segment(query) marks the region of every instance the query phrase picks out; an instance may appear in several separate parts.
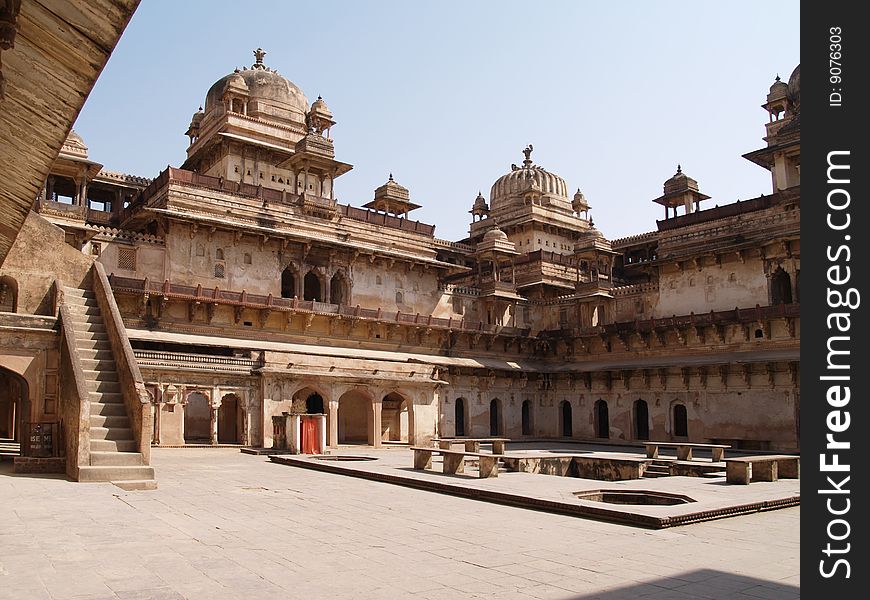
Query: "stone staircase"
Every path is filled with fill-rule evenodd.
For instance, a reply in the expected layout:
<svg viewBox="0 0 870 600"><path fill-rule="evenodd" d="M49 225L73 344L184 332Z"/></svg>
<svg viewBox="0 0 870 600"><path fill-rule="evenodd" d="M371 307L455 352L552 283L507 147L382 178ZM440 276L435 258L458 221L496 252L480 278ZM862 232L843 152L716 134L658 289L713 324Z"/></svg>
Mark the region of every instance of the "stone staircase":
<svg viewBox="0 0 870 600"><path fill-rule="evenodd" d="M93 292L76 288L64 288L64 297L72 315L76 338L75 343L85 377L90 399L90 465L79 467L79 482L111 482L124 490L153 489L157 487L153 468L145 464L142 454L136 450L137 446L122 395L118 372L102 316Z"/></svg>
<svg viewBox="0 0 870 600"><path fill-rule="evenodd" d="M669 461L661 460L653 460L646 468L643 475L644 478L655 478L668 477L670 473Z"/></svg>

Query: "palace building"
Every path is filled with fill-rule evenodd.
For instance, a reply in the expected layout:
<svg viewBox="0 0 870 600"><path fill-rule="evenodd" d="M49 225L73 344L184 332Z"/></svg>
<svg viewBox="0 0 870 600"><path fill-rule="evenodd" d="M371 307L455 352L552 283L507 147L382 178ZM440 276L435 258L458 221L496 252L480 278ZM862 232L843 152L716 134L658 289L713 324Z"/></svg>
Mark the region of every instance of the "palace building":
<svg viewBox="0 0 870 600"><path fill-rule="evenodd" d="M0 437L21 441L22 466L44 457L28 443L36 426L55 435L53 456L72 477L84 480L148 480L151 445L230 444L268 448L274 444L272 418L286 412L326 414L326 444L403 442L421 444L436 436L505 436L518 439L681 440L730 444L745 449L796 451L799 445L800 105L799 66L786 84L777 78L765 99L767 145L744 156L772 173L771 194L711 207L699 184L679 167L648 200L664 206L664 217L636 236L610 240L596 227L582 191L534 161L533 145L504 158L507 172L470 202L469 237L453 242L435 237L435 226L414 220L414 193L391 176L360 206L337 203L335 190L352 165L337 159L333 133L341 127L322 97L310 102L302 90L268 66L259 48L253 65L218 79L190 120L186 161L150 179L105 170L75 132L69 134L0 271Z"/></svg>

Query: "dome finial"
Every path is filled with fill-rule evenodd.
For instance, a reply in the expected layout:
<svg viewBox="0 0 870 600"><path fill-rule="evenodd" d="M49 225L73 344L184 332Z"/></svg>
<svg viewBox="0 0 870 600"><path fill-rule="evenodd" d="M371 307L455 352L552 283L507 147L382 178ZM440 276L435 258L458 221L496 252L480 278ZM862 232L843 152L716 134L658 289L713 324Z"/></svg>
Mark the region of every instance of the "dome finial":
<svg viewBox="0 0 870 600"><path fill-rule="evenodd" d="M255 63L252 68L264 68L263 60L266 53L263 49L258 47L257 49L253 51L255 58Z"/></svg>
<svg viewBox="0 0 870 600"><path fill-rule="evenodd" d="M530 144L523 150L524 156L525 154L524 166L530 166L532 163L530 156L533 150L533 148L532 144Z"/></svg>
<svg viewBox="0 0 870 600"><path fill-rule="evenodd" d="M677 174L681 174L682 172L680 163L679 165L678 163Z"/></svg>
<svg viewBox="0 0 870 600"><path fill-rule="evenodd" d="M394 181L393 175L391 172L389 175L389 181Z"/></svg>

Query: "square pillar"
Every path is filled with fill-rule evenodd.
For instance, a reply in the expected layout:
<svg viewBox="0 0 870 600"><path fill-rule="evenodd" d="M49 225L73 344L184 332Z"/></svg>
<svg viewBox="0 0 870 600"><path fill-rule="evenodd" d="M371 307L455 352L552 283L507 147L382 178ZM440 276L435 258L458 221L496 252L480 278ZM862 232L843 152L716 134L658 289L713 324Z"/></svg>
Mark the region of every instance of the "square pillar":
<svg viewBox="0 0 870 600"><path fill-rule="evenodd" d="M326 445L331 448L336 448L338 445L338 400L329 400L327 407L327 420L328 430L326 433Z"/></svg>
<svg viewBox="0 0 870 600"><path fill-rule="evenodd" d="M382 402L380 400L372 402L369 420L369 444L376 448L381 447L382 427L381 413L382 411Z"/></svg>

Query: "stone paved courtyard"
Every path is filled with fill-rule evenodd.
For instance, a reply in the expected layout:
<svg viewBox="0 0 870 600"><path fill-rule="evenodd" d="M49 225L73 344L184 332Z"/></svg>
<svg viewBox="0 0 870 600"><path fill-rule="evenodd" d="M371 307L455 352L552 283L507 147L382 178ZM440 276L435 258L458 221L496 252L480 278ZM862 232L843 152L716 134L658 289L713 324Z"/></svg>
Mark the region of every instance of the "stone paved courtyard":
<svg viewBox="0 0 870 600"><path fill-rule="evenodd" d="M148 492L126 492L109 484L74 484L62 478L13 476L6 462L0 468L0 599L266 599L397 599L534 598L619 600L637 598L664 600L719 599L749 600L799 598L799 507L654 531L497 505L269 463L268 457L241 454L237 449L156 449L152 452L160 489Z"/></svg>

